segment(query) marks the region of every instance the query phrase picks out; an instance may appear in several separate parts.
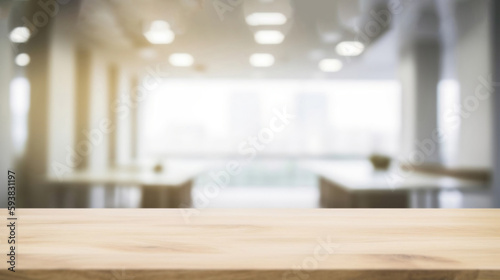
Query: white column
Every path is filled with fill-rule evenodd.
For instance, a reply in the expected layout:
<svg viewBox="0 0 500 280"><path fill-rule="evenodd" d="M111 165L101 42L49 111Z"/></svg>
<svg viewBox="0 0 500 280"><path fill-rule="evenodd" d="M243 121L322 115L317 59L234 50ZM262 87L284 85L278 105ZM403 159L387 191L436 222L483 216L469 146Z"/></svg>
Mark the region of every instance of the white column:
<svg viewBox="0 0 500 280"><path fill-rule="evenodd" d="M117 123L116 140L116 164L121 165L131 163L133 152L133 137L132 130L134 122L134 118L133 109L128 106L121 105L115 109ZM129 104L131 100L132 84L130 73L122 68L118 71L117 88L117 92L118 94L116 98L120 100L120 104Z"/></svg>
<svg viewBox="0 0 500 280"><path fill-rule="evenodd" d="M30 105L28 119L28 136L26 146L26 152L23 161L24 167L22 171L23 181L23 188L19 190L20 193L27 196L27 207L47 207L48 195L46 185L42 183L47 174L48 169L49 127L49 101L50 91L49 86L50 70L49 65L50 33L51 23L39 28L37 32L30 37L27 46L27 51L31 58L31 62L26 68L26 73L29 80L31 89L30 96Z"/></svg>
<svg viewBox="0 0 500 280"><path fill-rule="evenodd" d="M405 164L417 165L440 162L439 143L436 139L435 135L437 128L437 87L440 76L440 46L438 34L439 26L438 17L432 8L424 7L416 16L405 18L401 32L402 41L400 51L400 62L399 69L402 88L402 159Z"/></svg>
<svg viewBox="0 0 500 280"><path fill-rule="evenodd" d="M105 169L109 167L109 142L110 134L113 133L116 124L113 124L109 114L109 99L108 95L109 91L107 60L104 56L92 51L90 59L90 98L89 102L90 108L90 115L89 130L86 132L91 143L92 150L89 156L89 169L97 171Z"/></svg>
<svg viewBox="0 0 500 280"><path fill-rule="evenodd" d="M80 163L74 154L75 132L75 108L77 105L75 96L76 80L76 48L74 35L74 28L75 24L73 14L61 14L54 18L49 53L49 131L48 148L49 174L56 176L63 176L65 172L70 172L76 168Z"/></svg>
<svg viewBox="0 0 500 280"><path fill-rule="evenodd" d="M117 150L117 144L118 139L117 135L118 123L117 124L118 116L115 104L116 101L119 96L119 68L113 64L108 67L107 71L108 73L108 90L107 94L108 98L108 116L115 129L111 130L108 135L108 166L115 166L117 162L118 151Z"/></svg>

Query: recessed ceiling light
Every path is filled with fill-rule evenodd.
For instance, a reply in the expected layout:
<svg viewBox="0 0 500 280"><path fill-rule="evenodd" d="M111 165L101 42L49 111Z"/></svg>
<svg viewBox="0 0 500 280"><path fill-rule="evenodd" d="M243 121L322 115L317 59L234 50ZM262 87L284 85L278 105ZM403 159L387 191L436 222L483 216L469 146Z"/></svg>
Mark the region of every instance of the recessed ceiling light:
<svg viewBox="0 0 500 280"><path fill-rule="evenodd" d="M363 43L356 41L344 41L339 43L336 47L336 51L339 55L344 56L357 56L361 54L364 50L364 46Z"/></svg>
<svg viewBox="0 0 500 280"><path fill-rule="evenodd" d="M336 59L324 59L320 61L318 67L324 72L337 72L342 69L343 64L342 63L340 60Z"/></svg>
<svg viewBox="0 0 500 280"><path fill-rule="evenodd" d="M149 42L153 44L169 44L174 40L175 36L174 32L170 29L170 26L167 21L157 20L152 22L150 27L148 31L144 32L144 35Z"/></svg>
<svg viewBox="0 0 500 280"><path fill-rule="evenodd" d="M181 67L188 67L194 64L194 60L193 56L187 53L174 53L169 56L169 63L174 66Z"/></svg>
<svg viewBox="0 0 500 280"><path fill-rule="evenodd" d="M18 54L15 58L15 63L19 66L25 66L29 64L30 62L30 57L29 55L25 53L20 53L22 54Z"/></svg>
<svg viewBox="0 0 500 280"><path fill-rule="evenodd" d="M12 42L17 43L23 43L27 42L30 37L31 33L29 29L26 27L16 27L10 32L10 36L9 37Z"/></svg>
<svg viewBox="0 0 500 280"><path fill-rule="evenodd" d="M270 25L282 25L286 23L287 19L285 15L281 13L271 12L267 13L253 13L247 16L246 19L247 24L251 26Z"/></svg>
<svg viewBox="0 0 500 280"><path fill-rule="evenodd" d="M285 36L282 32L274 30L260 30L255 33L254 38L257 43L262 44L279 44L283 42Z"/></svg>
<svg viewBox="0 0 500 280"><path fill-rule="evenodd" d="M155 44L169 44L174 41L175 35L172 30L168 30L166 31L160 31L162 32L154 31L148 31L144 34L146 38L150 43Z"/></svg>
<svg viewBox="0 0 500 280"><path fill-rule="evenodd" d="M275 59L273 55L266 53L255 53L251 55L249 59L250 64L255 67L269 67L273 65L275 61Z"/></svg>

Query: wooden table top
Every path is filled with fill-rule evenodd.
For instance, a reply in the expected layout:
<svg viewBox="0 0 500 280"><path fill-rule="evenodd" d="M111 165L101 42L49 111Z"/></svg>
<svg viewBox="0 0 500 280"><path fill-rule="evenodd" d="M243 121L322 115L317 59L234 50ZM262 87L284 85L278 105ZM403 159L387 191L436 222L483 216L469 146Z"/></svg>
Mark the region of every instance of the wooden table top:
<svg viewBox="0 0 500 280"><path fill-rule="evenodd" d="M500 210L388 209L251 209L244 210L204 209L191 216L191 209L17 209L17 272L8 272L5 260L1 262L0 279L234 279L458 279L500 279ZM2 254L5 258L7 232L2 230ZM6 222L7 211L3 208L0 217Z"/></svg>
<svg viewBox="0 0 500 280"><path fill-rule="evenodd" d="M471 180L455 178L454 177L416 172L403 172L394 168L386 171L381 171L375 170L369 160L311 160L301 163L302 167L321 176L326 179L335 183L339 186L350 192L410 191L413 190L433 190L456 189L470 189L485 188L487 183L477 180Z"/></svg>

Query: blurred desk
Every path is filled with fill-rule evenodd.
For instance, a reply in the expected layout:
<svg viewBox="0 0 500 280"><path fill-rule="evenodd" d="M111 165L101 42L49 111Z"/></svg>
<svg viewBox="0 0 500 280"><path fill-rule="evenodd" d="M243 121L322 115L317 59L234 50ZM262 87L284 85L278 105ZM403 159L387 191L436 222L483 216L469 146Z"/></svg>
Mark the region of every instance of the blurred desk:
<svg viewBox="0 0 500 280"><path fill-rule="evenodd" d="M305 162L300 166L320 176L320 203L322 207L345 208L391 208L424 207L432 208L439 207L438 198L439 192L443 190L465 190L485 188L487 183L479 180L468 180L445 176L415 172L407 172L394 168L387 170L375 170L369 160L339 160L335 161L321 160Z"/></svg>
<svg viewBox="0 0 500 280"><path fill-rule="evenodd" d="M142 198L141 207L146 208L165 208L188 207L191 205L191 191L193 180L196 176L205 170L206 165L199 163L167 163L162 172L155 172L150 168L133 169L129 170L121 169L113 169L97 171L79 171L64 174L61 178L53 176L49 177L48 181L54 188L60 192L68 188L83 187L91 187L96 185L100 185L108 187L123 186L140 186L142 189Z"/></svg>
<svg viewBox="0 0 500 280"><path fill-rule="evenodd" d="M7 270L8 262L2 261L0 267L0 279L100 280L111 279L215 279L219 280L248 279L286 280L311 279L353 280L357 279L386 280L424 279L487 280L500 279L500 210L492 209L477 210L473 209L294 209L204 209L199 217L186 222L183 209L18 209L18 262L15 273ZM0 212L0 218L5 221L8 213L4 210Z"/></svg>

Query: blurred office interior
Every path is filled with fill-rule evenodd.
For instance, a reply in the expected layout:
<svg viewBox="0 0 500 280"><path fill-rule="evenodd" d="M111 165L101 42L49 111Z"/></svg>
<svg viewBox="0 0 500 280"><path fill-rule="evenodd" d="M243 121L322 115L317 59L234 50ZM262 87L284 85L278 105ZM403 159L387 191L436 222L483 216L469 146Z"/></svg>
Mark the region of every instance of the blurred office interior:
<svg viewBox="0 0 500 280"><path fill-rule="evenodd" d="M51 0L29 1L4 0L0 2L0 78L2 191L0 205L7 207L7 170L16 171L17 201L19 207L77 207L314 208L318 207L407 208L479 208L500 206L500 102L496 92L500 79L499 64L500 4L491 0L224 0Z"/></svg>

